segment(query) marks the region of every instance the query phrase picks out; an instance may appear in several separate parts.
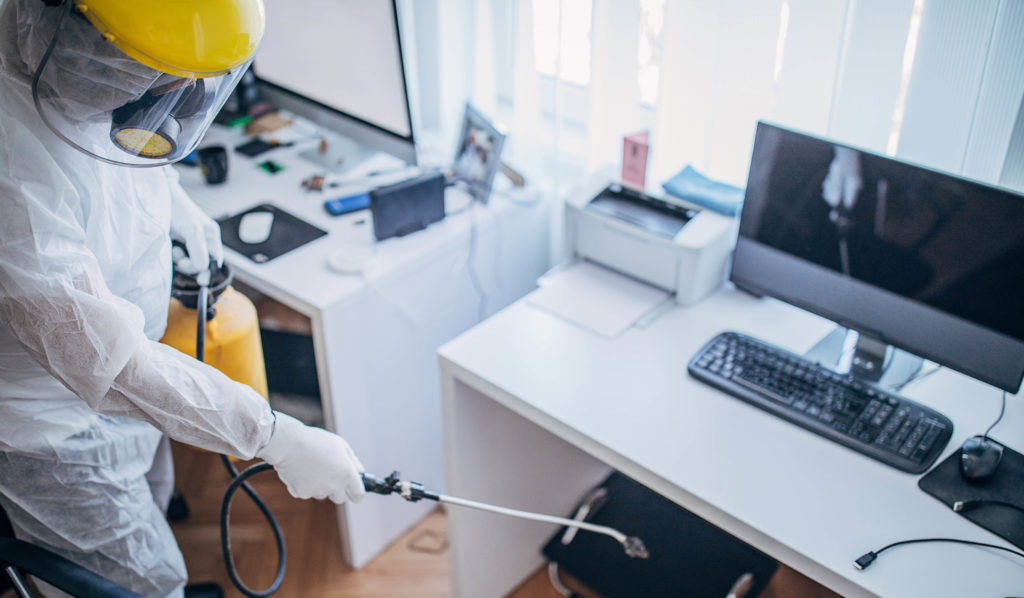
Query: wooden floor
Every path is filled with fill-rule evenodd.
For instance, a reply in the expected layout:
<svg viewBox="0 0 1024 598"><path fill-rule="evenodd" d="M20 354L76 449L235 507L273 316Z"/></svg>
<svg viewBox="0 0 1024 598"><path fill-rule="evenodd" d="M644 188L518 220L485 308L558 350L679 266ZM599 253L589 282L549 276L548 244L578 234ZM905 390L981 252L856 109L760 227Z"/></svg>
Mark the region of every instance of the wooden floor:
<svg viewBox="0 0 1024 598"><path fill-rule="evenodd" d="M360 571L354 571L343 565L334 505L325 501L302 501L293 499L271 471L252 478L253 484L278 518L284 530L288 552L288 567L284 582L277 596L284 598L447 598L452 596L449 555L446 546L446 524L443 509L434 512ZM225 588L227 597L244 596L232 587L226 573L219 546L219 512L221 500L229 480L217 456L175 445L175 463L179 488L185 496L191 511L189 519L172 525L185 558L192 582L215 581ZM255 506L245 496L237 496L232 507L232 545L239 574L253 589L263 589L273 580L276 553L272 534ZM760 598L836 598L835 594L788 568L782 566ZM508 598L561 598L548 581L546 570L540 570Z"/></svg>

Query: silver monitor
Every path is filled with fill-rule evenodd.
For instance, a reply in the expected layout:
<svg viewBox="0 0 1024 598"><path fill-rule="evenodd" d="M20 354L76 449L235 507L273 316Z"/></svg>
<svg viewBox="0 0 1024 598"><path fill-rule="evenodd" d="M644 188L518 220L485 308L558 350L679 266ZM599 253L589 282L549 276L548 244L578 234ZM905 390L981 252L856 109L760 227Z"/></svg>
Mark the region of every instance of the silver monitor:
<svg viewBox="0 0 1024 598"><path fill-rule="evenodd" d="M267 27L263 43L254 61L254 70L264 96L274 104L311 119L318 124L345 137L347 142L392 154L410 163L416 160L396 2L392 0L266 0Z"/></svg>

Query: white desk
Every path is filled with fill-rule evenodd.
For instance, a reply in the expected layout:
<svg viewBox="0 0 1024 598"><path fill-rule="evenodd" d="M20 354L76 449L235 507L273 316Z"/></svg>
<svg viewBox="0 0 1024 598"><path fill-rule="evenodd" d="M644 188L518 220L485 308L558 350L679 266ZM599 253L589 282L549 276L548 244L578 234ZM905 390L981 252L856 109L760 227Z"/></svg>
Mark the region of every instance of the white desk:
<svg viewBox="0 0 1024 598"><path fill-rule="evenodd" d="M746 332L802 353L831 328L831 324L787 305L726 290L691 308L673 308L645 329L632 328L615 340L603 338L520 301L440 349L445 416L448 492L455 495L554 514L570 514L581 496L614 468L845 596L993 598L1020 595L1024 588L1024 561L1015 557L963 545L931 544L893 548L863 572L851 565L862 554L901 539L946 536L1012 546L956 514L917 487L918 477L897 471L746 404L693 379L685 369L690 358L710 338L726 328ZM542 563L539 551L555 527L450 508L449 517L456 595L466 598L504 596ZM909 386L904 394L946 413L955 423L954 436L940 460L956 449L967 436L983 431L999 412L1000 391L944 369ZM992 435L1020 450L1024 441L1024 406L1020 396L1009 398L1006 417Z"/></svg>
<svg viewBox="0 0 1024 598"><path fill-rule="evenodd" d="M374 243L368 210L333 218L322 209L323 202L361 189L332 188L320 193L300 189L300 180L320 170L297 155L301 147L275 149L253 160L230 151L229 183L208 187L197 169L180 168L183 184L200 207L216 219L267 201L329 232L326 236L264 264L258 264L226 248L226 254L238 280L311 318L318 375L326 426L348 440L369 472L385 475L395 468L422 479L443 480L440 389L435 353L437 347L478 322L479 298L467 270L474 267L487 297L488 315L532 290L548 264L548 206L542 202L524 206L496 196L487 207L478 205L406 237ZM338 508L344 554L348 564L360 568L433 507L380 497ZM327 268L327 258L333 251L349 246L376 252L363 274L342 274ZM208 136L206 144L224 140L230 149L242 140L239 133L220 131ZM286 170L271 176L255 166L267 158L283 165ZM467 205L468 197L458 191L448 191L451 206ZM476 226L473 264L469 263L472 226ZM528 191L520 199L531 199Z"/></svg>

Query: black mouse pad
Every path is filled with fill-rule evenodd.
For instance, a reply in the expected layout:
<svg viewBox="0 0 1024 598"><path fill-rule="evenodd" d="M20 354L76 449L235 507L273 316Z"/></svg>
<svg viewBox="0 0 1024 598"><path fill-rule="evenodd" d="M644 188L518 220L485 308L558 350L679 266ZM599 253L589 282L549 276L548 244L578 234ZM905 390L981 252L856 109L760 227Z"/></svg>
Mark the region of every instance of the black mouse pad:
<svg viewBox="0 0 1024 598"><path fill-rule="evenodd" d="M327 235L327 232L271 204L262 204L238 214L218 220L221 230L222 241L224 245L258 263L265 263L318 238ZM252 212L272 212L274 217L269 237L261 243L251 244L243 242L239 237L239 224L243 216Z"/></svg>
<svg viewBox="0 0 1024 598"><path fill-rule="evenodd" d="M1024 508L1024 494L1021 490L1024 479L1024 456L1004 446L1004 453L997 470L990 478L980 481L968 481L963 478L959 469L960 451L956 451L919 480L918 484L920 488L950 507L957 501L988 500L1002 501ZM1001 505L979 505L959 513L969 520L1001 537L1020 548L1024 549L1024 512Z"/></svg>
<svg viewBox="0 0 1024 598"><path fill-rule="evenodd" d="M752 585L746 596L757 596L775 572L777 565L776 561L642 485L618 473L614 473L601 484L608 492L607 501L586 520L596 524L610 526L642 540L651 555L648 559L630 558L615 539L594 533L579 531L568 545L562 543L564 527L543 547L543 555L603 598L631 598L641 596L648 598L691 596L726 596L734 583L745 573L753 574Z"/></svg>

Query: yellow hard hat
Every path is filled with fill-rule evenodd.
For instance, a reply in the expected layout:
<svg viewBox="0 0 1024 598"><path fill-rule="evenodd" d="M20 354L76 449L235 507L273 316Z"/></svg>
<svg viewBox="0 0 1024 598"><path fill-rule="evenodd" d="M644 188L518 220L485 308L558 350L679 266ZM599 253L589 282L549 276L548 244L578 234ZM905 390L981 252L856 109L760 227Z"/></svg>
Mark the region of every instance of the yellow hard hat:
<svg viewBox="0 0 1024 598"><path fill-rule="evenodd" d="M252 60L262 40L265 24L263 0L44 0L62 11L47 48L35 70L32 86L33 100L40 116L53 133L77 149L106 163L137 167L158 166L179 160L193 151Z"/></svg>
<svg viewBox="0 0 1024 598"><path fill-rule="evenodd" d="M223 74L247 62L255 53L264 34L265 14L262 0L73 0L75 6L106 39L127 55L156 70L176 76L201 78Z"/></svg>

